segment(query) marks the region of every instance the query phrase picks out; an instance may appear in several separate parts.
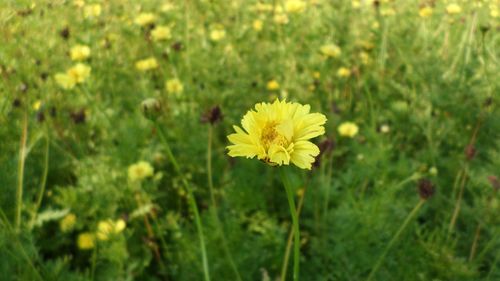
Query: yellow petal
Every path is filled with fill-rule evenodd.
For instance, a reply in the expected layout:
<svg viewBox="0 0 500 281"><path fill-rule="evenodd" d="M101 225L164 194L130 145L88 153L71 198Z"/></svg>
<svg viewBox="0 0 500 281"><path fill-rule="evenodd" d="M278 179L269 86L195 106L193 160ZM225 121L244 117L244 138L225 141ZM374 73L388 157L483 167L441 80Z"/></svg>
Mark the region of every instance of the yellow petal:
<svg viewBox="0 0 500 281"><path fill-rule="evenodd" d="M314 144L308 141L299 141L295 143L293 151L291 154L291 162L300 168L305 169L311 169L313 163L314 163L315 159L314 157L318 155L320 151L318 147Z"/></svg>

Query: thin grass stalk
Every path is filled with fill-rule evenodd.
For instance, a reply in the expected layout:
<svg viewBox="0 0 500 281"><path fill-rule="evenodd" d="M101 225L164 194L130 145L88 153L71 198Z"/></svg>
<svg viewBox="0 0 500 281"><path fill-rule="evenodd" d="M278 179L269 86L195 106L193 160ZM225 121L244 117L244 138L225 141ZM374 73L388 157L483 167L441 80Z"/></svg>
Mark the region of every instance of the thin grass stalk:
<svg viewBox="0 0 500 281"><path fill-rule="evenodd" d="M166 151L170 161L174 167L176 173L180 176L184 186L188 195L188 203L192 209L195 217L195 222L197 229L199 239L200 243L200 247L202 258L204 277L205 281L210 281L210 276L208 262L207 254L203 229L199 212L192 189L181 170L179 165L176 159L171 150L164 133L162 129L156 121L153 122Z"/></svg>
<svg viewBox="0 0 500 281"><path fill-rule="evenodd" d="M26 153L26 146L28 130L28 114L26 109L23 115L23 120L19 152L17 180L16 201L15 226L16 233L20 231L21 223L21 216L23 201L22 203L23 191L24 173Z"/></svg>
<svg viewBox="0 0 500 281"><path fill-rule="evenodd" d="M425 200L421 199L416 205L413 209L408 215L403 223L396 233L387 245L384 251L378 259L371 271L367 279L367 281L368 281L372 280L375 275L378 271L384 260L390 250L398 240L401 235L408 225L412 220L418 212L425 202Z"/></svg>
<svg viewBox="0 0 500 281"><path fill-rule="evenodd" d="M231 267L235 274L236 280L241 281L241 276L239 272L228 245L222 225L217 212L217 206L215 198L213 181L212 170L212 146L213 132L213 128L210 124L208 127L207 154L207 158L206 162L207 170L207 177L209 188L210 196L212 207L212 215L218 232L221 238L223 249L227 257Z"/></svg>

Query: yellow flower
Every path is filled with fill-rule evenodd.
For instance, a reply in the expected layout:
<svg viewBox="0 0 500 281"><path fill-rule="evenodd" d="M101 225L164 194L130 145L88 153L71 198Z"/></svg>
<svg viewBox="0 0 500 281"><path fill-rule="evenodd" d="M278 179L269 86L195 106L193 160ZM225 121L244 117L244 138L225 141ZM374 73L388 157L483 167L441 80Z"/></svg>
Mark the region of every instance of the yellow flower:
<svg viewBox="0 0 500 281"><path fill-rule="evenodd" d="M284 25L288 23L289 21L289 19L286 13L278 12L274 15L273 21L278 24L282 24Z"/></svg>
<svg viewBox="0 0 500 281"><path fill-rule="evenodd" d="M360 61L361 59L362 64L367 65L371 63L371 59L369 54L368 53L364 51L359 54Z"/></svg>
<svg viewBox="0 0 500 281"><path fill-rule="evenodd" d="M291 163L303 169L311 169L312 164L319 153L319 148L309 140L313 138L324 134L325 130L323 125L326 123L326 118L323 114L317 113L310 113L310 106L292 102L280 101L278 99L273 103L259 103L255 105L255 110L251 110L246 113L241 122L243 129L237 126L233 126L236 133L229 135L228 139L233 144L227 147L229 156L234 157L258 158L272 165L288 165Z"/></svg>
<svg viewBox="0 0 500 281"><path fill-rule="evenodd" d="M174 4L170 3L166 3L162 5L160 10L165 13L171 11L175 9L175 8Z"/></svg>
<svg viewBox="0 0 500 281"><path fill-rule="evenodd" d="M67 70L67 75L71 77L75 82L76 83L83 83L89 76L91 71L90 67L84 64L80 63L79 63Z"/></svg>
<svg viewBox="0 0 500 281"><path fill-rule="evenodd" d="M170 27L164 26L156 26L151 32L151 37L153 41L167 40L171 38L171 31Z"/></svg>
<svg viewBox="0 0 500 281"><path fill-rule="evenodd" d="M125 229L126 225L125 221L123 219L119 219L115 221L108 219L110 220L101 221L98 223L97 238L100 240L104 240L102 241L108 240L110 235L118 234L120 233Z"/></svg>
<svg viewBox="0 0 500 281"><path fill-rule="evenodd" d="M128 167L128 176L129 180L133 182L137 181L141 181L146 178L149 177L153 176L154 172L154 168L151 165L151 164L145 161L139 161L139 162Z"/></svg>
<svg viewBox="0 0 500 281"><path fill-rule="evenodd" d="M97 17L101 15L102 9L100 4L93 4L84 7L84 17L87 18Z"/></svg>
<svg viewBox="0 0 500 281"><path fill-rule="evenodd" d="M87 59L90 55L91 51L89 47L84 45L77 45L70 49L70 56L72 60L77 61L81 61Z"/></svg>
<svg viewBox="0 0 500 281"><path fill-rule="evenodd" d="M321 73L317 71L313 72L313 78L316 79L320 79L321 77Z"/></svg>
<svg viewBox="0 0 500 281"><path fill-rule="evenodd" d="M419 16L423 18L425 18L431 16L433 12L433 9L432 8L428 6L423 6L425 7L420 8L419 12Z"/></svg>
<svg viewBox="0 0 500 281"><path fill-rule="evenodd" d="M62 232L66 232L72 229L74 226L76 222L76 215L72 214L74 213L69 213L60 221L59 225Z"/></svg>
<svg viewBox="0 0 500 281"><path fill-rule="evenodd" d="M321 46L320 51L322 54L328 57L332 57L334 58L339 57L341 53L341 48L334 44L328 44L326 45Z"/></svg>
<svg viewBox="0 0 500 281"><path fill-rule="evenodd" d="M76 7L81 8L85 5L85 1L83 0L74 0L73 3Z"/></svg>
<svg viewBox="0 0 500 281"><path fill-rule="evenodd" d="M274 79L269 81L268 82L266 86L267 89L271 91L278 90L280 88L280 84L275 80Z"/></svg>
<svg viewBox="0 0 500 281"><path fill-rule="evenodd" d="M351 138L358 134L359 129L357 125L355 123L351 122L344 122L338 127L338 131L341 136L345 137L349 137Z"/></svg>
<svg viewBox="0 0 500 281"><path fill-rule="evenodd" d="M55 80L58 85L64 89L71 89L76 85L76 81L70 76L66 73L57 73L55 76Z"/></svg>
<svg viewBox="0 0 500 281"><path fill-rule="evenodd" d="M173 94L181 94L183 91L183 85L180 81L179 79L175 78L167 81L166 80L165 86L167 90L168 93Z"/></svg>
<svg viewBox="0 0 500 281"><path fill-rule="evenodd" d="M37 111L41 108L42 102L39 100L38 100L34 102L32 106L33 110Z"/></svg>
<svg viewBox="0 0 500 281"><path fill-rule="evenodd" d="M306 8L306 4L304 1L300 0L289 0L285 2L285 11L289 13L302 13Z"/></svg>
<svg viewBox="0 0 500 281"><path fill-rule="evenodd" d="M219 41L224 38L225 38L226 34L226 32L223 27L224 26L216 25L212 27L210 33L210 39L213 41Z"/></svg>
<svg viewBox="0 0 500 281"><path fill-rule="evenodd" d="M341 77L342 78L346 78L350 76L351 74L351 70L345 67L340 67L337 72L337 76Z"/></svg>
<svg viewBox="0 0 500 281"><path fill-rule="evenodd" d="M85 232L78 235L77 242L78 248L80 248L82 250L88 250L94 248L95 244L95 239L94 234L87 232Z"/></svg>
<svg viewBox="0 0 500 281"><path fill-rule="evenodd" d="M157 68L158 67L158 63L156 59L152 57L149 58L137 61L135 65L136 69L137 69L141 71L146 71Z"/></svg>
<svg viewBox="0 0 500 281"><path fill-rule="evenodd" d="M263 23L262 20L257 20L259 19L255 20L254 20L252 25L254 30L257 31L261 31L263 27Z"/></svg>
<svg viewBox="0 0 500 281"><path fill-rule="evenodd" d="M462 10L460 6L458 4L452 3L453 4L449 4L446 8L447 13L450 14L457 14L461 12Z"/></svg>
<svg viewBox="0 0 500 281"><path fill-rule="evenodd" d="M134 23L140 26L146 26L152 24L156 21L156 15L152 13L141 13L135 18Z"/></svg>

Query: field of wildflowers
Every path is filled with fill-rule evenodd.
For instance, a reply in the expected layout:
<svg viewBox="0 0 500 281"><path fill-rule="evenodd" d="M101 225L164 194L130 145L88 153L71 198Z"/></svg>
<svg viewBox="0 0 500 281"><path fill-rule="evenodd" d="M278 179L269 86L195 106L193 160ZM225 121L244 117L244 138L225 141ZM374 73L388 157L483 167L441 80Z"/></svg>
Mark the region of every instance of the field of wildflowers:
<svg viewBox="0 0 500 281"><path fill-rule="evenodd" d="M0 253L0 280L283 280L360 280L457 281L500 280L500 0L491 0L157 0L1 0L0 5Z"/></svg>

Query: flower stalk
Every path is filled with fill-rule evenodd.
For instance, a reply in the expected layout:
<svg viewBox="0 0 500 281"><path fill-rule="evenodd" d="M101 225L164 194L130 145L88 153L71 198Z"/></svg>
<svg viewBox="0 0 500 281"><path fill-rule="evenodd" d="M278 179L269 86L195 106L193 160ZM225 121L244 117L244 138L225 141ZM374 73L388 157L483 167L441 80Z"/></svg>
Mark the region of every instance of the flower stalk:
<svg viewBox="0 0 500 281"><path fill-rule="evenodd" d="M283 182L286 192L289 205L290 211L292 218L292 227L294 235L294 252L293 275L293 281L299 281L300 244L300 233L298 216L294 198L294 195L291 181L290 180L289 173L286 168L283 167L279 169L282 182Z"/></svg>

